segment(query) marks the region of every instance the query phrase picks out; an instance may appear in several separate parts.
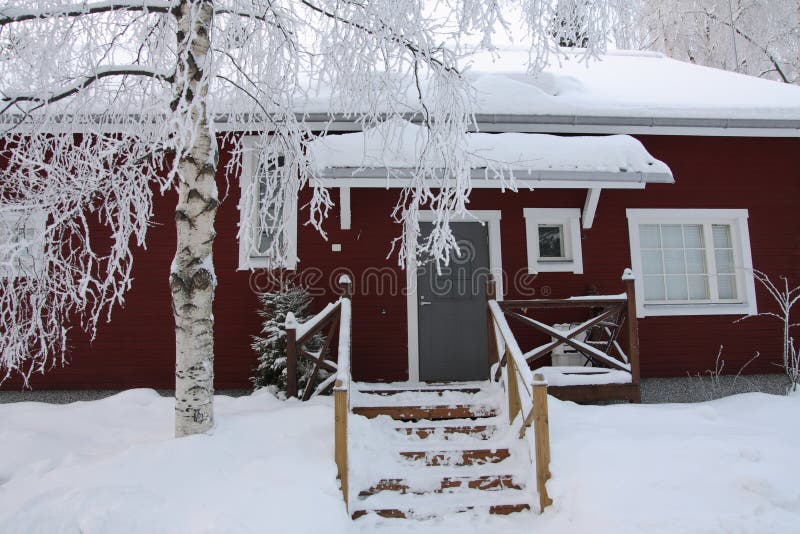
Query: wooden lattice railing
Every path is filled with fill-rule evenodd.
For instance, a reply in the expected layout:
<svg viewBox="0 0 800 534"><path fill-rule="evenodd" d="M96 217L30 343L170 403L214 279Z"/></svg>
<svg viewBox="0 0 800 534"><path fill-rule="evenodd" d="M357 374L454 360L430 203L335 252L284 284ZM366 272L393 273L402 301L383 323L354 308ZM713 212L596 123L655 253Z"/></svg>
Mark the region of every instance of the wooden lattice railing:
<svg viewBox="0 0 800 534"><path fill-rule="evenodd" d="M561 299L508 300L496 303L504 315L537 332L549 336L552 340L521 353L527 368L535 365L537 361L549 355L560 346L565 345L582 355L595 366L620 370L631 374L631 383L638 384L640 379L639 362L638 331L636 316L634 278L627 268L623 276L625 293L614 295L583 296ZM531 315L537 311L555 309L562 310L575 309L589 311L589 317L565 330L544 323ZM501 365L495 375L495 380L499 379L505 356L498 353L494 343L489 344L495 360L500 356ZM622 332L625 332L626 344L625 350L620 342ZM490 337L494 334L490 328ZM493 290L488 293L493 297Z"/></svg>

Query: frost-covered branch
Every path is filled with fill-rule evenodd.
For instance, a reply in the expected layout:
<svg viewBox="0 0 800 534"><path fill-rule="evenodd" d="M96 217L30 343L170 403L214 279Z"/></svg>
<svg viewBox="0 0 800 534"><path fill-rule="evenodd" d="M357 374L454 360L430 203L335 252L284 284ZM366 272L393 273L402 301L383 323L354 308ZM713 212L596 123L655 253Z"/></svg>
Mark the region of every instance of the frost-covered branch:
<svg viewBox="0 0 800 534"><path fill-rule="evenodd" d="M170 83L174 80L174 73L157 72L151 68L132 65L124 66L111 66L98 68L97 71L56 90L48 91L37 94L28 94L16 95L4 94L0 99L0 103L7 104L0 110L0 114L5 113L10 107L23 102L33 102L40 105L51 104L76 94L98 80L115 76L140 76L149 77L163 82Z"/></svg>
<svg viewBox="0 0 800 534"><path fill-rule="evenodd" d="M781 321L783 327L782 332L782 360L781 365L789 380L789 391L797 391L800 381L800 358L792 334L792 329L799 324L792 322L792 309L800 300L800 286L790 287L787 276L780 276L781 284L777 284L761 271L754 270L754 277L768 293L778 308L778 313L772 312L761 312L757 316L768 316L776 318Z"/></svg>
<svg viewBox="0 0 800 534"><path fill-rule="evenodd" d="M33 9L25 7L7 7L0 9L0 26L33 20L57 17L78 17L96 14L114 12L123 12L146 11L156 13L166 13L173 9L177 2L170 1L142 0L125 1L93 2L86 1L79 4L65 4Z"/></svg>

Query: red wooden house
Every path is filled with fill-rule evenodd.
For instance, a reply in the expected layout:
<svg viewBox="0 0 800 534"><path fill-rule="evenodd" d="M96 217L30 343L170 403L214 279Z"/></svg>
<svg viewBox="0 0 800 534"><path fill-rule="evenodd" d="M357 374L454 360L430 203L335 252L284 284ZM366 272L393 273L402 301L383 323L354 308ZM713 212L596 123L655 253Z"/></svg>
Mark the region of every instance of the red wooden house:
<svg viewBox="0 0 800 534"><path fill-rule="evenodd" d="M430 268L399 267L389 248L402 229L390 218L414 144L397 143L390 154L374 152L372 132L359 132L358 124L338 116L315 154L326 186L335 189L336 212L327 223L327 240L305 224L302 190L296 211L295 268L298 278L317 292L320 308L341 290L337 280L345 272L353 278L352 373L357 381L443 381L488 378L492 331L487 329L486 282L491 273L498 301L544 299L539 310L519 304L516 311L546 325L561 325L552 332L520 323L514 328L522 346L545 347L559 332L597 316L625 301L624 269L632 269L641 377L678 377L712 368L720 345L725 345L726 370L736 370L757 351L763 354L746 371L773 374L782 343L779 327L765 319L735 320L773 305L753 280L753 269L796 280L800 272L800 223L793 209L800 193L797 157L800 147L800 88L677 62L655 54L618 52L587 65L569 61L532 79L523 74L522 59L508 52L500 63L478 62L472 71L479 102L477 120L480 132L470 135L476 151L517 165L515 192L475 169L469 207L474 217L452 222L466 254L436 276ZM69 366L30 379L34 389L118 389L136 387L173 388L174 336L166 274L174 251L173 200L165 197L158 205L147 249L136 252L133 286L122 309L115 309L112 322L101 327L94 342L74 337ZM253 179L256 162L247 163L242 177L223 176L227 155L223 150L219 183L228 196L219 210L214 258L219 281L215 304L216 388L247 388L255 363L250 337L259 332L256 295L265 278L259 258L241 250L237 239L239 188L228 185ZM599 347L604 354L614 353L614 342L627 353L626 328L617 317L570 337L573 345ZM586 362L567 344L533 357L533 366ZM605 366L616 370L606 381L631 384L637 377L626 355ZM328 120L324 99L304 109L311 119ZM553 376L551 384L593 383L593 378ZM398 125L397 135L413 135L415 125ZM384 164L395 160L390 180ZM603 366L602 356L589 356L596 366Z"/></svg>

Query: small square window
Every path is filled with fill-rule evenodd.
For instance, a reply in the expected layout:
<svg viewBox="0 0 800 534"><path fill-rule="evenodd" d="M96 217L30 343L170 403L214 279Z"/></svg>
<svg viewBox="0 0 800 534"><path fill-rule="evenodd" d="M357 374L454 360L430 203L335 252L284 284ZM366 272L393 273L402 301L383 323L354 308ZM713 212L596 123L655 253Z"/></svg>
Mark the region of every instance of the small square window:
<svg viewBox="0 0 800 534"><path fill-rule="evenodd" d="M582 273L582 261L580 227L580 208L525 208L523 212L526 223L527 247L529 272L533 274L541 272L570 272L578 274Z"/></svg>

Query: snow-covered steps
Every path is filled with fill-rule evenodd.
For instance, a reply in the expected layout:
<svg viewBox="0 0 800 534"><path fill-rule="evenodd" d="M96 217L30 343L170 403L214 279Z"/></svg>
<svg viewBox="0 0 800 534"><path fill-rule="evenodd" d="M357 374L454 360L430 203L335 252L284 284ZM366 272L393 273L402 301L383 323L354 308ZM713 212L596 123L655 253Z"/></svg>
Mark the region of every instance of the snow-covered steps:
<svg viewBox="0 0 800 534"><path fill-rule="evenodd" d="M461 426L449 424L445 426L413 426L397 427L395 430L402 435L414 437L421 439L432 439L444 441L454 439L459 439L465 437L471 437L481 440L487 440L498 432L498 427L495 425L465 425Z"/></svg>
<svg viewBox="0 0 800 534"><path fill-rule="evenodd" d="M359 498L364 498L383 491L392 492L421 494L430 493L444 493L452 490L465 488L486 491L496 491L504 489L522 489L522 485L514 479L513 475L496 474L479 476L445 476L435 480L433 486L429 483L418 483L414 480L396 478L380 480L377 484L358 493Z"/></svg>
<svg viewBox="0 0 800 534"><path fill-rule="evenodd" d="M478 511L490 514L507 514L531 509L530 499L527 491L520 489L503 489L495 491L470 490L447 493L405 494L394 492L382 492L359 501L358 506L351 514L354 519L370 513L389 518L427 519L448 514L470 511Z"/></svg>
<svg viewBox="0 0 800 534"><path fill-rule="evenodd" d="M490 463L498 463L510 457L511 454L508 448L501 448L497 449L462 449L438 451L403 451L398 454L411 463L422 463L426 466L430 467L451 466L463 466L482 465Z"/></svg>
<svg viewBox="0 0 800 534"><path fill-rule="evenodd" d="M397 420L447 420L459 418L470 418L493 417L498 414L495 410L465 405L434 405L430 406L365 406L353 408L353 413L370 418L386 415Z"/></svg>
<svg viewBox="0 0 800 534"><path fill-rule="evenodd" d="M532 508L531 479L533 471L527 450L510 430L504 410L503 394L495 383L421 384L357 384L351 398L353 416L349 421L350 509L354 519L369 513L385 517L424 518L465 511L481 513L511 513Z"/></svg>

